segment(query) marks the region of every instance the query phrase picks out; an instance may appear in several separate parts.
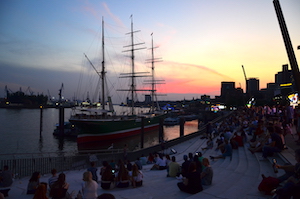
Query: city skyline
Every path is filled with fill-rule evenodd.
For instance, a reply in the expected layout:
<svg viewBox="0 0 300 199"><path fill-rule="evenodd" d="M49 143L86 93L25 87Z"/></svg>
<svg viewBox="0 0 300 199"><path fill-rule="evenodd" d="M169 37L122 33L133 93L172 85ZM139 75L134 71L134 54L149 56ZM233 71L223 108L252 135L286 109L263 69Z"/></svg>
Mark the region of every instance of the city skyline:
<svg viewBox="0 0 300 199"><path fill-rule="evenodd" d="M0 28L0 69L2 76L0 80L1 97L5 96L4 89L5 85L15 93L21 86L24 92L29 86L34 93L42 93L56 96L63 82L65 97L71 98L75 95L79 98L84 98L89 91L90 97L97 81L92 82L96 77L92 68L84 57L83 53L87 54L95 66L101 66L99 45L101 38L101 21L104 16L107 52L113 56L107 58L107 62L114 62L109 65L107 76L118 83L111 83L109 90L116 90L119 86L124 84L118 77L119 73L125 72L127 60L126 55L122 52L128 40L127 34L130 30L130 16L133 15L134 30L141 30L137 35L137 42L145 42L144 47L149 49L151 45L151 34L153 33L154 44L156 57L160 57L164 61L156 63L156 74L158 79L164 79L166 83L157 87L158 92L168 95L159 97L159 100L177 100L198 98L202 95L219 96L222 81L231 81L246 90L244 75L241 66L244 65L248 78L258 78L260 82L259 89L266 88L267 83L274 82L274 74L281 70L282 65L289 64L279 26L272 1L249 1L237 2L233 0L194 1L150 1L125 1L121 3L117 1L42 1L30 0L24 1L1 1ZM297 21L300 17L300 2L296 0L285 0L280 2L295 52L296 58L300 58L300 51L295 50L300 43L300 28ZM145 64L145 60L150 58L150 51L136 52L138 71L149 70L149 65ZM78 86L82 74L85 74L88 86L82 86L80 94ZM112 91L112 95L119 101L124 101L125 97Z"/></svg>

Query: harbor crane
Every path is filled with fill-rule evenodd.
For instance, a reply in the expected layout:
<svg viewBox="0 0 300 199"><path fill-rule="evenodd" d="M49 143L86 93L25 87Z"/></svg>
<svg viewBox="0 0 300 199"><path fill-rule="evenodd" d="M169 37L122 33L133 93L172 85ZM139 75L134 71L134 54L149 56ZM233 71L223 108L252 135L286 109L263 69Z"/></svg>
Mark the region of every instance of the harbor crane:
<svg viewBox="0 0 300 199"><path fill-rule="evenodd" d="M245 70L243 65L242 64L243 73L244 73L245 82L247 85L247 79Z"/></svg>

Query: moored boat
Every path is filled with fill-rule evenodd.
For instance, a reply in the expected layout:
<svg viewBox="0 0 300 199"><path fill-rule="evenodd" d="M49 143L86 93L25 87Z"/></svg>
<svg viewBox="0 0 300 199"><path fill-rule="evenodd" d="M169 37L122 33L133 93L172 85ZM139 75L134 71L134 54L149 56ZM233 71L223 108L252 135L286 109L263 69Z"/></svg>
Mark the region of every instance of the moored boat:
<svg viewBox="0 0 300 199"><path fill-rule="evenodd" d="M111 98L107 95L107 102L104 95L105 91L105 88L106 78L104 53L102 53L102 71L98 73L102 81L102 97L101 108L90 108L86 107L78 109L74 109L71 118L68 120L72 123L75 124L79 131L77 138L77 143L80 145L84 145L89 143L122 138L135 135L140 134L142 127L145 132L151 131L158 129L160 120L164 118L165 116L164 112L159 110L159 106L155 108L153 105L148 113L144 113L136 114L134 110L135 106L134 104L135 100L134 97L136 91L150 91L152 94L152 99L156 98L155 91L156 91L153 76L154 65L152 68L152 89L146 90L136 89L135 81L133 80L128 90L121 90L131 92L131 115L118 115L114 112ZM134 45L133 38L133 24L131 20L131 33L132 44L130 48L132 64L134 67L134 56L133 52L138 49L133 49ZM131 73L126 73L127 77L136 78L137 74L141 77L140 73L135 72L133 67ZM103 32L104 24L102 20L102 52L104 52L104 30ZM108 101L108 111L105 107ZM153 41L152 43L152 50L153 48ZM153 54L152 59L153 61Z"/></svg>

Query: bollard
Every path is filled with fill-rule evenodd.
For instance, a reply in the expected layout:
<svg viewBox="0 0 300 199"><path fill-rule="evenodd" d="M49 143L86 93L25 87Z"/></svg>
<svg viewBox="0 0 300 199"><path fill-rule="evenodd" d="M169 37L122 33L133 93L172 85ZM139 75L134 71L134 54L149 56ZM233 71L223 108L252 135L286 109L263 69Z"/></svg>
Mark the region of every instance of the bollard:
<svg viewBox="0 0 300 199"><path fill-rule="evenodd" d="M158 136L159 140L159 144L164 138L164 131L163 126L164 118L160 118L159 123L159 134Z"/></svg>
<svg viewBox="0 0 300 199"><path fill-rule="evenodd" d="M180 137L183 137L184 135L184 126L185 120L182 116L180 119Z"/></svg>
<svg viewBox="0 0 300 199"><path fill-rule="evenodd" d="M144 117L141 117L141 149L145 148L144 147Z"/></svg>
<svg viewBox="0 0 300 199"><path fill-rule="evenodd" d="M42 132L43 118L43 107L44 106L40 105L40 139L42 136Z"/></svg>
<svg viewBox="0 0 300 199"><path fill-rule="evenodd" d="M59 111L59 136L64 136L64 106L63 108L60 104Z"/></svg>

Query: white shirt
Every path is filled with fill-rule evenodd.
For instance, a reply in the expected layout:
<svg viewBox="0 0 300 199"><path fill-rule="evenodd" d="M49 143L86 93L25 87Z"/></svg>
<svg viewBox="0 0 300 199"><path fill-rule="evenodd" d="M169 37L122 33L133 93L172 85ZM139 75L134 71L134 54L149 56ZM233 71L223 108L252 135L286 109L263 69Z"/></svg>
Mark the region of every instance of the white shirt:
<svg viewBox="0 0 300 199"><path fill-rule="evenodd" d="M83 198L84 199L96 199L98 195L97 192L98 186L97 182L93 180L92 182L85 182L82 184Z"/></svg>

